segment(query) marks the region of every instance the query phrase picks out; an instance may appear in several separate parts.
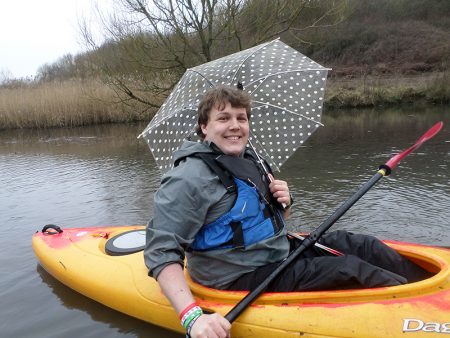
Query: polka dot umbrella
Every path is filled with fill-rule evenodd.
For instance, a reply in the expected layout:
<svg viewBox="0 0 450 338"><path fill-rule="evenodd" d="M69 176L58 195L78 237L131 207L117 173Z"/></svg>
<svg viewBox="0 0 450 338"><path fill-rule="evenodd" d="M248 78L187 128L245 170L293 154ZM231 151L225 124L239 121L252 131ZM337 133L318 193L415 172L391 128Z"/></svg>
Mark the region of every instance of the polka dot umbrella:
<svg viewBox="0 0 450 338"><path fill-rule="evenodd" d="M164 172L171 168L173 163L172 154L182 143L185 139L194 133L197 120L197 106L203 94L209 89L217 85L227 85L236 86L239 82L252 98L252 113L250 123L250 142L258 154L266 159L273 169L278 170L282 165L306 140L320 125L325 84L328 70L284 43L277 39L201 65L187 70L169 96L146 128L139 136L144 138L148 144L159 168Z"/></svg>

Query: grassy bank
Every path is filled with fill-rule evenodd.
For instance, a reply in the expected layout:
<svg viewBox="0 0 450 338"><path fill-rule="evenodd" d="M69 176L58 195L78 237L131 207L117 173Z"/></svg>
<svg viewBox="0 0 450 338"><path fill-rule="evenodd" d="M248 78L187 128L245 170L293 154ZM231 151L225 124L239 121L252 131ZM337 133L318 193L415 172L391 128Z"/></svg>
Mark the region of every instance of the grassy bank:
<svg viewBox="0 0 450 338"><path fill-rule="evenodd" d="M82 81L73 81L55 82L40 84L24 84L12 87L0 87L0 129L33 128L68 127L107 123L118 123L136 121L150 121L154 111L146 111L144 107L128 106L126 102L115 102L116 96L112 89L99 81L94 80ZM450 103L450 77L449 72L442 72L417 76L401 77L382 77L364 76L349 78L339 78L331 77L327 83L325 106L330 109L356 107L392 106L423 101L430 103Z"/></svg>

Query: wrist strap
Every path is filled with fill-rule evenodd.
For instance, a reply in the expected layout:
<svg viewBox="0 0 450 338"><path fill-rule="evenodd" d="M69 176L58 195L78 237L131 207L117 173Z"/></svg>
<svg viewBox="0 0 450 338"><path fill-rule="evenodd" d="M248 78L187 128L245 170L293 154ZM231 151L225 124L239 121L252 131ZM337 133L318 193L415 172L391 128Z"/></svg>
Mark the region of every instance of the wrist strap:
<svg viewBox="0 0 450 338"><path fill-rule="evenodd" d="M284 211L290 209L294 203L294 199L291 193L290 196L290 203L283 208Z"/></svg>
<svg viewBox="0 0 450 338"><path fill-rule="evenodd" d="M181 320L181 324L185 329L190 331L190 329L194 323L203 313L202 309L198 306L195 306L185 313Z"/></svg>
<svg viewBox="0 0 450 338"><path fill-rule="evenodd" d="M200 315L192 319L188 324L186 328L187 335L190 337L191 330L193 326L196 321L202 314L200 314Z"/></svg>
<svg viewBox="0 0 450 338"><path fill-rule="evenodd" d="M180 313L179 318L181 322L183 317L189 310L191 310L193 307L197 306L197 302L193 302L193 303L189 305Z"/></svg>

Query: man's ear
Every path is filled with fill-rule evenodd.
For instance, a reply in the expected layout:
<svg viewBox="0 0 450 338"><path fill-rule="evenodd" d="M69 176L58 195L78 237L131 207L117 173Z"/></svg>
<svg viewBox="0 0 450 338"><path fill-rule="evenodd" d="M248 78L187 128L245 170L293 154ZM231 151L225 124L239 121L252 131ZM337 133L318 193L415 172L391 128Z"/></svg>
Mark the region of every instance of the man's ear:
<svg viewBox="0 0 450 338"><path fill-rule="evenodd" d="M208 134L207 133L207 129L206 127L207 125L205 124L200 124L201 129L204 135Z"/></svg>

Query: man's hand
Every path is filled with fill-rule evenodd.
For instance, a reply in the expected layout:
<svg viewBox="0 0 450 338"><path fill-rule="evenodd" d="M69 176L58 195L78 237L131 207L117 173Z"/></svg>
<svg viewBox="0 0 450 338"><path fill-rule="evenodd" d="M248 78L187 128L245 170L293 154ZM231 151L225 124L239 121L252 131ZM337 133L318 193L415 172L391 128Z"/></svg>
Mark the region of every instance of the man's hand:
<svg viewBox="0 0 450 338"><path fill-rule="evenodd" d="M277 180L270 174L268 174L270 182L269 187L269 188L272 194L277 200L279 203L286 206L291 204L291 201L289 189L286 181L281 180Z"/></svg>
<svg viewBox="0 0 450 338"><path fill-rule="evenodd" d="M192 327L190 331L190 338L229 338L230 334L231 324L223 317L216 313L211 314L204 314L199 317L195 322Z"/></svg>

